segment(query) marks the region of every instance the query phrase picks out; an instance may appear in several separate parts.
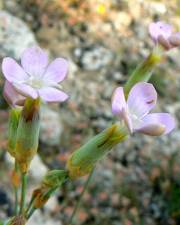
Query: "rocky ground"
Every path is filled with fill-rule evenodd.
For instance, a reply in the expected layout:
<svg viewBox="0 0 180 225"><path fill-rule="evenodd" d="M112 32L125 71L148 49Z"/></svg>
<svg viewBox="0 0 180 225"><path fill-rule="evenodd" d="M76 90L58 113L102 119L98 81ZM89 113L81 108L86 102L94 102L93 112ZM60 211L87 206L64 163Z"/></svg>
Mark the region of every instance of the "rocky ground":
<svg viewBox="0 0 180 225"><path fill-rule="evenodd" d="M131 72L140 61L144 59L153 48L153 44L148 35L147 26L153 20L160 19L172 23L178 31L180 22L179 1L145 1L135 0L123 1L117 0L99 1L95 0L81 1L76 0L58 1L44 1L34 0L24 1L0 0L0 60L5 56L12 56L18 60L23 50L27 47L38 44L49 52L50 57L62 56L68 58L70 62L70 68L68 79L63 82L63 87L70 95L69 101L60 105L45 105L42 109L42 119L39 156L35 159L31 168L31 181L29 185L29 194L38 183L44 173L50 168L63 168L70 153L91 137L109 125L114 119L111 112L111 96L115 87L124 84ZM159 67L155 71L151 81L157 88L159 95L159 101L156 110L170 112L176 117L177 127L170 135L157 138L152 138L136 134L112 151L97 167L88 191L86 193L74 224L91 225L175 225L180 223L180 160L179 156L180 142L180 100L179 96L180 90L180 68L179 63L180 51L176 49L170 52ZM85 177L72 183L68 183L63 186L45 208L37 212L28 225L39 224L61 224L66 225L81 192ZM6 136L8 113L6 104L1 95L0 126L1 169L0 200L0 219L12 215L12 199L7 171L10 175L12 160L6 153ZM2 90L3 82L1 77L0 89ZM37 166L39 173L36 172Z"/></svg>

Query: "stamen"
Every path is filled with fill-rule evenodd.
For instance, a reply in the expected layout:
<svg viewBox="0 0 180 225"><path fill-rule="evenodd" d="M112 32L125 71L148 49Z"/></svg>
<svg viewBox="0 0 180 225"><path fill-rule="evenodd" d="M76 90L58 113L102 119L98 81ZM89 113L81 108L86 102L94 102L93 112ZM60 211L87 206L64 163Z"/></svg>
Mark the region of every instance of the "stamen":
<svg viewBox="0 0 180 225"><path fill-rule="evenodd" d="M44 84L43 80L38 77L39 78L37 78L33 76L31 76L26 83L33 87L33 88L38 89L42 88Z"/></svg>

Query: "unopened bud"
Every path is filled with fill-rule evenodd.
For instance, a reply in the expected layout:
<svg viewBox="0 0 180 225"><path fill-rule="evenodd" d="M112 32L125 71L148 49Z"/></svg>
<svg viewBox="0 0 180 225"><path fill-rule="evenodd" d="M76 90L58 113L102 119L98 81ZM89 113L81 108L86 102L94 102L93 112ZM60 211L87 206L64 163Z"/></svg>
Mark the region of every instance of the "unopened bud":
<svg viewBox="0 0 180 225"><path fill-rule="evenodd" d="M41 208L46 203L57 188L59 187L67 180L68 176L68 172L64 170L53 170L51 171L50 171L46 174L41 183L41 186L35 190L34 191L32 196L33 202L33 207L36 208Z"/></svg>
<svg viewBox="0 0 180 225"><path fill-rule="evenodd" d="M35 190L34 189L33 195L33 199L34 199L33 203L33 207L36 208L40 208L44 206L49 199L49 197L51 196L47 195L48 189L46 188L41 188L43 187L39 188Z"/></svg>
<svg viewBox="0 0 180 225"><path fill-rule="evenodd" d="M39 110L40 100L38 99L32 100L34 99L27 99L23 108L19 121L17 132L16 148L16 152L15 156L18 163L21 171L22 173L26 173L28 170L31 161L37 152L38 145L39 139L40 122L39 117Z"/></svg>

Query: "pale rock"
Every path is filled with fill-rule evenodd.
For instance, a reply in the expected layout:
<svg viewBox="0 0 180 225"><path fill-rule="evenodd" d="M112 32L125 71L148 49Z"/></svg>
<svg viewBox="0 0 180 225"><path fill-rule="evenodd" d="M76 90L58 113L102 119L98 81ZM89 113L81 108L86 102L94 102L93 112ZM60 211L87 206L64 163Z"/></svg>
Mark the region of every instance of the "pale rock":
<svg viewBox="0 0 180 225"><path fill-rule="evenodd" d="M44 207L46 211L47 210L48 212L52 212L51 211L53 212L55 209L57 205L58 207L58 204L57 197L54 195L52 196L51 197L48 201Z"/></svg>
<svg viewBox="0 0 180 225"><path fill-rule="evenodd" d="M30 166L30 174L34 180L38 182L42 180L42 176L43 178L46 173L47 173L48 169L41 159L37 154L33 159Z"/></svg>
<svg viewBox="0 0 180 225"><path fill-rule="evenodd" d="M59 145L60 143L60 137L62 133L63 129L62 123L60 118L60 114L58 112L51 109L47 106L43 106L41 110L41 125L40 136L40 140L44 143L50 146Z"/></svg>
<svg viewBox="0 0 180 225"><path fill-rule="evenodd" d="M96 45L94 46L90 46L86 48L82 49L75 49L74 53L77 58L79 58L79 62L83 67L84 69L92 71L100 69L110 64L112 61L114 57L113 58L113 53L108 49L102 46Z"/></svg>
<svg viewBox="0 0 180 225"><path fill-rule="evenodd" d="M151 2L149 3L151 4L147 5L147 8L149 5L149 9L151 10L154 15L156 13L161 14L165 14L167 11L167 9L164 3L158 2Z"/></svg>
<svg viewBox="0 0 180 225"><path fill-rule="evenodd" d="M25 23L17 17L13 16L7 12L1 10L0 13L0 57L2 58L6 56L8 56L12 57L16 59L19 59L22 53L26 48L31 47L37 45L34 35Z"/></svg>
<svg viewBox="0 0 180 225"><path fill-rule="evenodd" d="M40 157L37 155L36 155L31 162L29 173L33 179L33 180L38 182L39 183L44 175L47 173L48 169L42 161ZM14 158L9 155L11 154L7 153L5 156L6 161L9 167L13 168L14 164Z"/></svg>

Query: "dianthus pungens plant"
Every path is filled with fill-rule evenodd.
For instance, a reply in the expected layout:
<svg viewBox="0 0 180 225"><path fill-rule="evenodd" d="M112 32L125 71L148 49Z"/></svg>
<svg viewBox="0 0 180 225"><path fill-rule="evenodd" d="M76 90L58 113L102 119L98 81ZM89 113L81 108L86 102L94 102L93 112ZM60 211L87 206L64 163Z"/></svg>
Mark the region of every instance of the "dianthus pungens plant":
<svg viewBox="0 0 180 225"><path fill-rule="evenodd" d="M14 187L15 199L15 203L14 216L5 222L1 222L2 225L25 225L36 209L43 207L54 192L65 182L69 182L82 176L89 174L88 178L81 196L82 197L87 187L96 164L115 146L128 138L132 133L137 132L152 136L158 136L170 133L175 128L175 122L173 117L168 113L149 113L155 107L157 99L157 94L155 89L152 84L147 83L151 76L155 66L161 62L161 59L166 52L172 48L180 46L180 33L173 34L171 26L162 22L159 22L150 24L149 29L150 34L155 44L153 51L148 56L135 70L132 74L124 87L117 87L112 96L112 112L119 120L91 139L81 147L73 152L67 161L65 170L52 170L48 172L42 180L40 185L33 191L30 202L27 204L26 199L27 177L30 165L38 149L40 121L40 108L43 102L60 102L68 100L68 95L62 91L59 83L65 79L68 69L68 61L60 57L56 59L48 65L48 58L46 53L38 47L33 47L25 50L21 58L21 66L14 60L8 57L3 59L2 65L2 69L5 79L4 92L4 96L10 106L8 137L8 152L14 159L14 170L12 176L12 182ZM79 201L70 219L69 224L73 223L74 216L79 205ZM18 189L21 189L21 196L18 195Z"/></svg>

